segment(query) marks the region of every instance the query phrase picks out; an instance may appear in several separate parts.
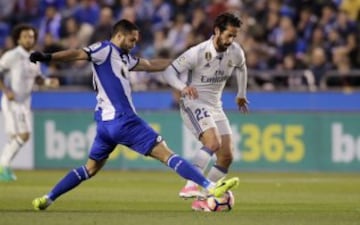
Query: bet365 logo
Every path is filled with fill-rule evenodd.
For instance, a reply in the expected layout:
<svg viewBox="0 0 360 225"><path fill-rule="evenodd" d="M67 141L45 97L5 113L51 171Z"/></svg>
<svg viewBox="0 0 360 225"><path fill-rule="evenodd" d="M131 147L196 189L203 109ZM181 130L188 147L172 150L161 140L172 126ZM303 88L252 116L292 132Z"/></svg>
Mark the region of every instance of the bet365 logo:
<svg viewBox="0 0 360 225"><path fill-rule="evenodd" d="M332 158L333 162L340 163L349 163L356 160L360 162L360 136L357 136L346 131L341 123L333 123L331 127L332 137Z"/></svg>

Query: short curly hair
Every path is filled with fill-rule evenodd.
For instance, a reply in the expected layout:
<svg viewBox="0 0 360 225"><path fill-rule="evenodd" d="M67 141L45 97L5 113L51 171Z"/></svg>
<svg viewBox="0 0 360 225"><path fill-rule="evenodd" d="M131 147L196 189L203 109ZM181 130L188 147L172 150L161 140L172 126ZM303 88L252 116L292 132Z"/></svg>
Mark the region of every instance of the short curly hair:
<svg viewBox="0 0 360 225"><path fill-rule="evenodd" d="M13 28L11 36L13 43L16 45L20 37L21 33L22 32L26 30L33 30L35 35L35 42L37 41L38 33L36 28L29 24L18 24Z"/></svg>

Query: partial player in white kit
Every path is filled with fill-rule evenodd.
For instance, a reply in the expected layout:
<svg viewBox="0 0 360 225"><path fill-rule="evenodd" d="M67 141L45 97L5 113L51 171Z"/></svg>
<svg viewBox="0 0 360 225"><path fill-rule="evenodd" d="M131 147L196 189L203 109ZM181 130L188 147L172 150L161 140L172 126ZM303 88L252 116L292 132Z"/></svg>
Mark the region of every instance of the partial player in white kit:
<svg viewBox="0 0 360 225"><path fill-rule="evenodd" d="M54 88L59 85L58 79L52 78L42 78L39 63L35 64L30 62L29 57L32 50L35 45L37 36L37 32L35 28L29 25L23 24L19 24L12 30L12 39L17 46L14 48L4 53L0 60L0 72L1 76L0 83L0 90L2 91L1 104L4 120L5 130L9 137L7 142L0 153L0 181L9 181L16 180L16 177L10 168L11 162L19 150L28 140L30 136L31 127L31 113L30 109L31 105L31 94L34 84L43 85Z"/></svg>
<svg viewBox="0 0 360 225"><path fill-rule="evenodd" d="M241 112L248 112L246 93L247 79L247 72L244 53L242 49L234 40L238 33L242 23L239 18L230 13L223 13L216 18L213 28L213 35L210 39L199 44L191 48L174 60L164 73L164 79L173 87L180 91L187 86L195 87L197 92L193 94L197 98L191 98L188 96L183 96L180 101L180 110L185 126L200 140L203 145L201 149L196 152L192 163L203 172L206 170L213 154L216 154L216 162L209 170L207 176L209 180L216 182L225 177L232 162L233 158L232 132L228 119L223 110L222 105L221 98L224 87L228 79L234 74L237 78L238 90L236 101ZM188 180L186 186L180 191L179 196L185 198L195 197L199 195L199 186ZM195 210L204 210L206 207L206 201L198 199L193 202L192 207ZM187 79L186 83L182 82L179 77L185 73L187 74Z"/></svg>

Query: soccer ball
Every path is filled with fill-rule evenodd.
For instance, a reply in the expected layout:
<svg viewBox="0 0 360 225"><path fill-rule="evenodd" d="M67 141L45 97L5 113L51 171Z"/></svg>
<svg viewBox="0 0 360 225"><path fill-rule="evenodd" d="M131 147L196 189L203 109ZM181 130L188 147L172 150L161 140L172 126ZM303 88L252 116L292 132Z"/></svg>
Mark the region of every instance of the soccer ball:
<svg viewBox="0 0 360 225"><path fill-rule="evenodd" d="M217 198L213 196L209 196L207 199L207 203L208 207L211 211L218 211L216 212L223 211L230 211L233 207L235 203L235 200L232 192L230 191L226 191L222 197Z"/></svg>

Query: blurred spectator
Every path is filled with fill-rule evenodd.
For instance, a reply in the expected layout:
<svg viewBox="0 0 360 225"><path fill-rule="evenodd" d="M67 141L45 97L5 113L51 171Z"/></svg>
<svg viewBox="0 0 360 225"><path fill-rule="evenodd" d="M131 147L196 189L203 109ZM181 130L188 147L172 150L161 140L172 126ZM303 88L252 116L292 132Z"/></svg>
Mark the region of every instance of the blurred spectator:
<svg viewBox="0 0 360 225"><path fill-rule="evenodd" d="M107 7L102 7L100 13L100 17L98 22L94 28L94 31L90 39L90 43L92 43L104 40L109 39L111 35L111 32L114 20L113 15L111 8Z"/></svg>
<svg viewBox="0 0 360 225"><path fill-rule="evenodd" d="M318 88L320 85L320 83L325 74L331 69L331 67L326 58L325 50L322 48L317 47L313 49L311 53L311 59L309 65L310 70L312 73L314 79L314 83Z"/></svg>
<svg viewBox="0 0 360 225"><path fill-rule="evenodd" d="M190 21L190 19L193 13L193 11L191 8L190 0L171 0L172 4L172 8L173 10L172 15L173 13L172 19L175 20L176 16L176 15L181 14L185 16L185 20L188 21Z"/></svg>
<svg viewBox="0 0 360 225"><path fill-rule="evenodd" d="M228 10L227 9L226 1L222 0L211 0L211 3L207 6L206 11L209 19L212 21L216 18L216 16Z"/></svg>
<svg viewBox="0 0 360 225"><path fill-rule="evenodd" d="M175 18L174 22L169 31L167 38L165 42L165 47L170 48L171 48L172 52L173 52L173 56L176 56L185 50L186 44L186 39L191 30L191 26L190 24L186 22L186 19L184 14L177 14Z"/></svg>
<svg viewBox="0 0 360 225"><path fill-rule="evenodd" d="M65 5L61 10L60 12L63 18L73 17L75 13L78 9L80 7L78 3L78 0L66 0Z"/></svg>
<svg viewBox="0 0 360 225"><path fill-rule="evenodd" d="M170 25L170 21L171 17L173 14L172 10L171 5L164 0L152 0L152 10L151 15L152 27L152 31L156 31L157 30L166 28Z"/></svg>
<svg viewBox="0 0 360 225"><path fill-rule="evenodd" d="M43 19L41 21L39 29L39 35L38 39L40 43L43 43L46 35L51 35L55 41L59 40L60 36L61 16L57 9L54 5L48 5L46 9L45 10L45 15Z"/></svg>
<svg viewBox="0 0 360 225"><path fill-rule="evenodd" d="M351 65L349 57L348 57L346 48L342 47L340 47L333 49L332 60L332 61L334 65L334 68L340 76L334 77L330 77L327 81L327 86L333 86L345 88L352 86L350 81L351 77L349 76L351 68Z"/></svg>
<svg viewBox="0 0 360 225"><path fill-rule="evenodd" d="M209 38L211 36L212 32L212 28L208 23L206 14L203 8L199 7L198 7L196 8L195 8L192 15L191 22L192 29L200 40L205 40Z"/></svg>
<svg viewBox="0 0 360 225"><path fill-rule="evenodd" d="M98 5L97 1L93 0L81 0L80 5L80 6L75 9L74 13L73 17L74 16L78 23L87 23L93 25L95 25L97 22L99 17L100 11L99 5Z"/></svg>
<svg viewBox="0 0 360 225"><path fill-rule="evenodd" d="M268 90L276 89L271 82L277 85L287 85L287 81L274 81L274 75L280 71L288 73L295 64L295 72L300 64L306 69L305 76L308 83L313 76L313 83L318 85L324 71L331 67L334 74L338 73L344 74L347 69L353 71L360 68L360 12L360 0L201 0L18 0L10 1L0 0L0 55L10 47L9 32L17 23L24 22L30 23L40 29L38 48L50 51L59 48L83 47L93 42L108 39L112 23L119 19L124 18L136 23L140 29L141 40L134 50L136 54L148 57L155 57L164 51L174 56L197 43L209 38L212 34L212 19L220 13L229 10L243 17L244 25L240 34L236 37L236 41L240 43L248 56L248 67L257 77L253 80L258 87ZM84 83L87 88L89 75L86 65L73 64L64 69L62 65L44 65L49 73L56 73L68 78L61 80L68 85ZM156 87L162 87L151 80L147 74L143 74L146 83L138 89L146 89ZM79 79L69 78L64 74L68 72L74 72L82 74ZM289 85L295 87L299 82L289 77ZM346 78L346 85L351 86L354 80ZM338 80L333 83L343 86L344 81Z"/></svg>
<svg viewBox="0 0 360 225"><path fill-rule="evenodd" d="M341 2L340 9L344 11L348 15L350 19L354 21L358 20L359 22L360 16L360 1L358 0L342 0Z"/></svg>
<svg viewBox="0 0 360 225"><path fill-rule="evenodd" d="M313 13L312 14L312 9L309 7L304 7L300 9L299 16L299 20L297 24L297 30L299 37L306 41L311 41L311 37L314 29L316 25L317 19Z"/></svg>

